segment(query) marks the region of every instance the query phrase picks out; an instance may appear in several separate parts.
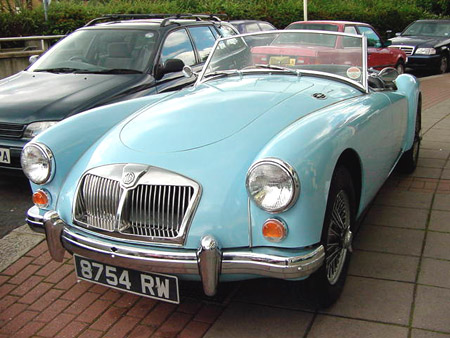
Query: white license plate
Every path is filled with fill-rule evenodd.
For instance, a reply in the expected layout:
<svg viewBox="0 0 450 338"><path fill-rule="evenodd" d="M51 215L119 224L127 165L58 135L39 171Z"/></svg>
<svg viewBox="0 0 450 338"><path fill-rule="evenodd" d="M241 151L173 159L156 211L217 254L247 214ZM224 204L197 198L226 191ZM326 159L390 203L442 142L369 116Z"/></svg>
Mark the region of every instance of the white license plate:
<svg viewBox="0 0 450 338"><path fill-rule="evenodd" d="M110 287L135 294L168 302L179 304L179 295L178 278L174 276L142 272L136 270L123 268L100 263L87 258L74 255L75 268L77 276L81 279Z"/></svg>
<svg viewBox="0 0 450 338"><path fill-rule="evenodd" d="M11 163L10 154L10 150L5 148L0 148L0 163L10 164Z"/></svg>

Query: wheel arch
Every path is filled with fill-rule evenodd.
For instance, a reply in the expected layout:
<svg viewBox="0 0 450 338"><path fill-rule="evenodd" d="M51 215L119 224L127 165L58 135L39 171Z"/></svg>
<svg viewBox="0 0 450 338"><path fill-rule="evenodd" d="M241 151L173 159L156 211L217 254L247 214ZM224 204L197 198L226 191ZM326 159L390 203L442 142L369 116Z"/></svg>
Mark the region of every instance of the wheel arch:
<svg viewBox="0 0 450 338"><path fill-rule="evenodd" d="M359 156L355 150L351 149L346 149L341 153L335 166L334 170L340 166L344 166L349 172L354 186L355 200L356 206L356 212L357 214L360 206L362 187L362 169L361 160Z"/></svg>

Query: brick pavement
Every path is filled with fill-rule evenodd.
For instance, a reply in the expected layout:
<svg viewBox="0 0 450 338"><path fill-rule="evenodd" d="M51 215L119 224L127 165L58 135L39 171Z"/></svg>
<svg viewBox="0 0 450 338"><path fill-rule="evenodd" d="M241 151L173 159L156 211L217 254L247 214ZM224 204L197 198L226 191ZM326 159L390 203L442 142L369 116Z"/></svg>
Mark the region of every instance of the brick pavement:
<svg viewBox="0 0 450 338"><path fill-rule="evenodd" d="M41 242L0 273L0 337L151 337L227 337L234 336L257 337L268 336L345 337L450 337L450 98L450 74L422 79L424 135L418 169L412 176L392 176L378 195L355 240L354 247L355 251L343 295L335 305L326 311L320 312L311 308L301 289L286 288L286 282L266 279L226 284L214 300L204 297L198 284L182 283L182 302L178 305L168 304L76 280L71 257L67 254L63 263L51 261L45 242Z"/></svg>

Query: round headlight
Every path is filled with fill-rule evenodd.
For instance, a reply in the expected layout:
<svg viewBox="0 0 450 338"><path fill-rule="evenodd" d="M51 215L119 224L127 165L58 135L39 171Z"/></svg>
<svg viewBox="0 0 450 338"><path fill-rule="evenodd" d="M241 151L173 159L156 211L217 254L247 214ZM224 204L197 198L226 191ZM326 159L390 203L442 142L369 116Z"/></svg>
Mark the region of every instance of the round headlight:
<svg viewBox="0 0 450 338"><path fill-rule="evenodd" d="M290 165L278 159L270 158L258 161L251 166L247 174L246 184L248 192L251 197L259 208L272 213L276 213L288 210L296 201L299 194L300 186L297 174Z"/></svg>
<svg viewBox="0 0 450 338"><path fill-rule="evenodd" d="M23 171L28 178L35 184L42 184L46 183L50 180L52 172L53 166L53 155L49 148L42 144L38 143L29 143L25 145L22 151L21 158L21 164Z"/></svg>

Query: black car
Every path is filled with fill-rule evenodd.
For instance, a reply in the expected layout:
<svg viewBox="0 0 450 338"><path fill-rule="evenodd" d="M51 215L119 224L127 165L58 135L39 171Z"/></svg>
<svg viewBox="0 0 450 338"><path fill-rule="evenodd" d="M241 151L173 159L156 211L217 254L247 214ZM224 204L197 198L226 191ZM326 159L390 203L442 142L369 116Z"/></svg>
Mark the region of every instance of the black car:
<svg viewBox="0 0 450 338"><path fill-rule="evenodd" d="M414 69L421 69L435 72L444 73L449 70L448 66L450 45L450 20L417 20L409 25L402 33L397 33L395 38L389 39L393 42L391 47L396 47L405 51L408 57L407 66Z"/></svg>
<svg viewBox="0 0 450 338"><path fill-rule="evenodd" d="M238 33L231 24L221 21L217 16L201 15L109 15L93 20L83 27L75 31L56 44L25 70L0 81L0 173L21 173L20 153L24 144L39 133L63 119L91 108L124 100L162 92L177 90L193 83L194 78L183 77L182 68L186 65L198 72L206 60L214 43L218 38Z"/></svg>

